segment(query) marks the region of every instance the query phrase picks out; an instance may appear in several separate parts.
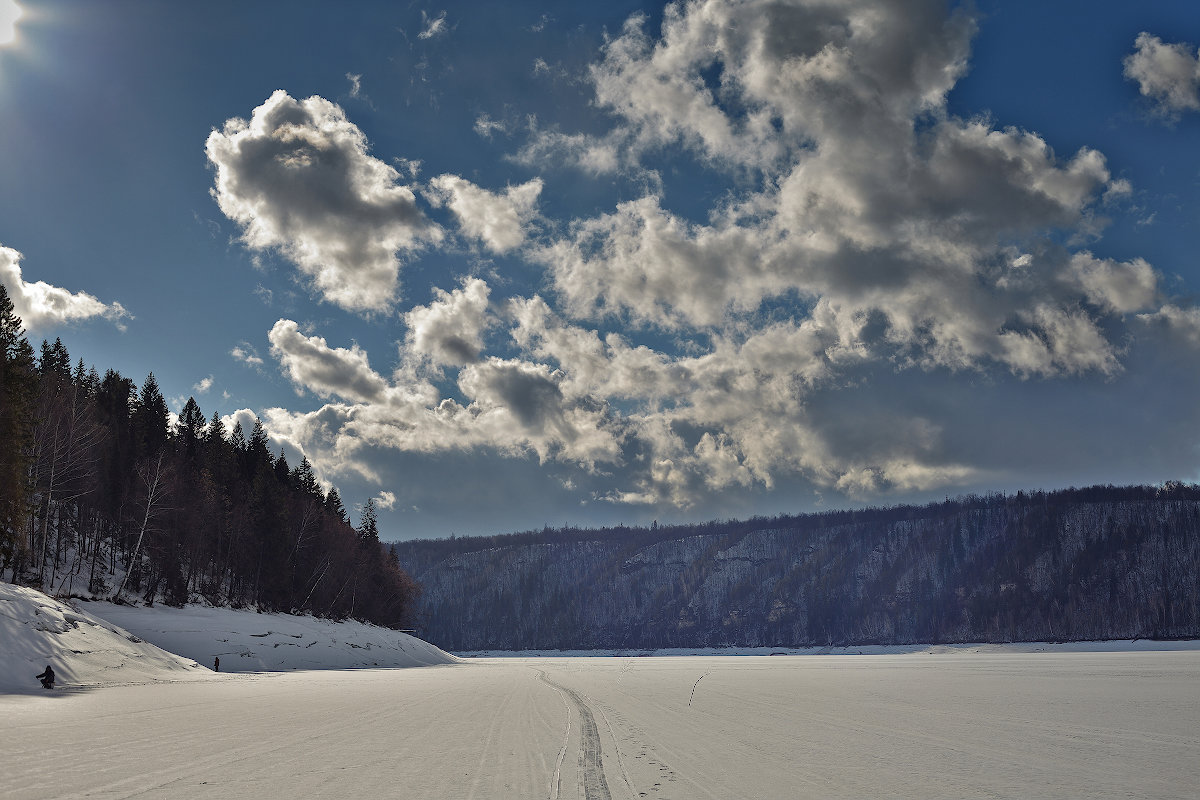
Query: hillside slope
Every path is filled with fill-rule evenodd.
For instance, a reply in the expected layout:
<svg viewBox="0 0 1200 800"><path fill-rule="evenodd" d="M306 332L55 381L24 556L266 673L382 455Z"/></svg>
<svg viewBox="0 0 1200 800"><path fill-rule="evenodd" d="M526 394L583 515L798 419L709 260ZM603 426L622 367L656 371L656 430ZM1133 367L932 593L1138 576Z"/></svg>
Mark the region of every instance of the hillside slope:
<svg viewBox="0 0 1200 800"><path fill-rule="evenodd" d="M1200 493L1192 486L1159 489L1141 487L977 497L942 504L656 530L572 531L397 545L401 562L424 587L419 606L423 636L449 650L800 646L934 642L1059 641L1200 637Z"/></svg>

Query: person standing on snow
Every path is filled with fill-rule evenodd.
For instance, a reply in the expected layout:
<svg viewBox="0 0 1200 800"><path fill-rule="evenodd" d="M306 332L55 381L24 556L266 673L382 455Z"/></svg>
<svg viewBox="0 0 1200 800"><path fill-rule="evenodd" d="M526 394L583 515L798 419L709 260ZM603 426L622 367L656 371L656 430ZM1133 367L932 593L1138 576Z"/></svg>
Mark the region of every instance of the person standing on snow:
<svg viewBox="0 0 1200 800"><path fill-rule="evenodd" d="M53 689L55 676L51 666L47 665L44 672L34 677L40 680L43 687L47 689Z"/></svg>

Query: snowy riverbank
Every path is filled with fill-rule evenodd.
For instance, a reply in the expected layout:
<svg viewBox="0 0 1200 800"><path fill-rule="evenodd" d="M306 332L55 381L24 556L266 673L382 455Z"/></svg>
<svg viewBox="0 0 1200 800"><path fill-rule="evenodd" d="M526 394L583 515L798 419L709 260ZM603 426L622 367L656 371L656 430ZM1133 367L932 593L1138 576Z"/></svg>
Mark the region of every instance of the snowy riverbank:
<svg viewBox="0 0 1200 800"><path fill-rule="evenodd" d="M726 648L684 648L573 650L477 651L462 652L455 654L464 658L522 658L607 657L750 656L821 656L938 654L1061 653L1091 653L1200 651L1200 640L1171 641L1140 639L1130 640L1069 642L964 643L942 644L870 645L835 647L788 648L774 647Z"/></svg>
<svg viewBox="0 0 1200 800"><path fill-rule="evenodd" d="M0 693L41 691L33 676L52 663L61 687L88 687L213 677L214 659L219 657L221 672L232 672L422 666L455 662L456 658L408 634L351 621L337 622L317 618L198 606L180 608L119 605L106 602L62 601L28 588L0 582Z"/></svg>

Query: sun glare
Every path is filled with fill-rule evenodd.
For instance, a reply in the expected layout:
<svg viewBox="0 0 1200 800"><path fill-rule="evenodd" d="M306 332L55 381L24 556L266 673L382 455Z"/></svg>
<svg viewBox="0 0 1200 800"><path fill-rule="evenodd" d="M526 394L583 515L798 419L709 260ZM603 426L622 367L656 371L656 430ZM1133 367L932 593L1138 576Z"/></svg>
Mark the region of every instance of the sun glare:
<svg viewBox="0 0 1200 800"><path fill-rule="evenodd" d="M0 46L12 43L16 36L16 23L22 14L22 10L15 0L0 0Z"/></svg>

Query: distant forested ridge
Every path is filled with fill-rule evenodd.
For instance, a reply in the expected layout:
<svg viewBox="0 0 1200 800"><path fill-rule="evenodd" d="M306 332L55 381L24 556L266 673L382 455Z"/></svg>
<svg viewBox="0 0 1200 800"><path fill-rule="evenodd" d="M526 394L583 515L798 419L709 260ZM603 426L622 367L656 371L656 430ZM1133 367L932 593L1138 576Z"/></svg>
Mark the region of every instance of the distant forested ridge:
<svg viewBox="0 0 1200 800"><path fill-rule="evenodd" d="M175 425L152 373L140 387L111 369L102 376L79 361L74 367L62 341L44 342L36 357L4 287L0 285L0 577L54 593L178 604L200 599L216 604L354 618L395 627L405 625L418 588L379 539L373 505L368 501L357 529L351 526L336 489L324 493L306 459L294 467L268 450L268 438L259 422L248 435L239 425L227 431L216 413L209 421L190 397Z"/></svg>
<svg viewBox="0 0 1200 800"><path fill-rule="evenodd" d="M1200 637L1200 487L1174 483L1159 487L1110 487L967 497L934 504L668 527L544 531L495 537L412 541L396 545L400 561L424 587L419 606L423 636L441 647L456 650L774 646L783 647L988 641L1052 641Z"/></svg>

